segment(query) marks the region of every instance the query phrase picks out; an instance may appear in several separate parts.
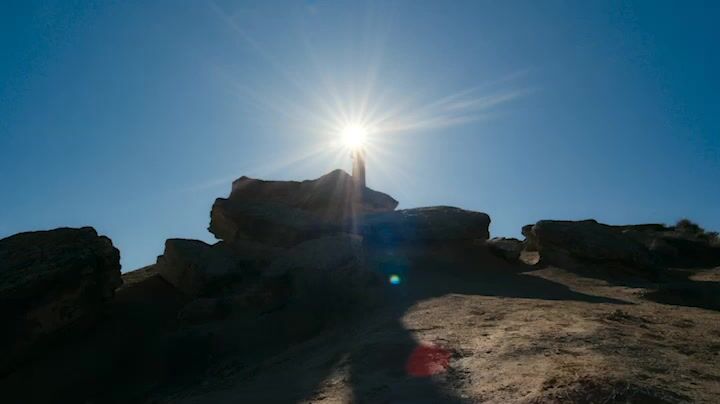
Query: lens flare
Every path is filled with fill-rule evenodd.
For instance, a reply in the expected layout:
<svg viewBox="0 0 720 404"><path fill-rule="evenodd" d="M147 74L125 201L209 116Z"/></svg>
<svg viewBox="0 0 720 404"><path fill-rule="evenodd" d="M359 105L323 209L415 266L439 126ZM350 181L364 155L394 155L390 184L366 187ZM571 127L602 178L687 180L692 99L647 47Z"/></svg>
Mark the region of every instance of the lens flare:
<svg viewBox="0 0 720 404"><path fill-rule="evenodd" d="M390 276L389 279L390 284L394 285L398 285L401 283L401 279L398 275L394 274Z"/></svg>
<svg viewBox="0 0 720 404"><path fill-rule="evenodd" d="M406 372L413 377L427 377L441 373L446 371L449 366L451 356L451 352L444 348L431 343L421 343L412 352L406 364Z"/></svg>

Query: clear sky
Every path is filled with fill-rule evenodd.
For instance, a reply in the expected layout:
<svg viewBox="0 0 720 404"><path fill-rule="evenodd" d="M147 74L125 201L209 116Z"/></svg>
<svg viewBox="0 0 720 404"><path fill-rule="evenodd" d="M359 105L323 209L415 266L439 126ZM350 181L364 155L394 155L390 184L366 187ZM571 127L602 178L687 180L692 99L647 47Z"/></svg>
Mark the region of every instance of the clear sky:
<svg viewBox="0 0 720 404"><path fill-rule="evenodd" d="M367 173L369 187L394 195L403 208L441 204L488 212L492 218L491 235L519 236L521 226L542 219L597 219L606 223L671 222L687 216L709 229L720 230L720 2L527 1L237 2L168 1L86 2L66 1L3 1L0 13L0 238L21 231L88 225L109 236L121 250L124 271L152 263L170 236L214 240L206 230L213 199L229 194L231 180L242 175L271 179L311 179L337 167L350 170L350 158L333 144L339 124L358 120L373 127Z"/></svg>

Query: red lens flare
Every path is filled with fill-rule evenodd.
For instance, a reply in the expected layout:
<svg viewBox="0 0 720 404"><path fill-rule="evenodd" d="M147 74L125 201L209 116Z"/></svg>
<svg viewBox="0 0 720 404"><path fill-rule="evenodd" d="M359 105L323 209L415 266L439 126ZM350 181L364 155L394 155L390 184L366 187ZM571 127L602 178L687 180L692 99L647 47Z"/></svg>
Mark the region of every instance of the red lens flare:
<svg viewBox="0 0 720 404"><path fill-rule="evenodd" d="M445 371L449 365L451 354L448 350L431 343L422 343L415 348L411 354L406 364L406 371L410 376L417 377L426 377L440 373Z"/></svg>

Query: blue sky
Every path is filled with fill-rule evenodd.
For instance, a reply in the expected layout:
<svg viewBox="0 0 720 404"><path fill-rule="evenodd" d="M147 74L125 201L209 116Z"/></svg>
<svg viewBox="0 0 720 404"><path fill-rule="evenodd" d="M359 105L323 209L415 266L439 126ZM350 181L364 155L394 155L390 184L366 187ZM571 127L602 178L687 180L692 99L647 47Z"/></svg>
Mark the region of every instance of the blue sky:
<svg viewBox="0 0 720 404"><path fill-rule="evenodd" d="M608 223L671 222L687 216L709 229L720 230L720 46L720 2L482 2L409 1L379 2L137 2L17 1L0 4L0 238L21 231L88 225L111 237L121 251L124 271L153 263L167 237L214 239L206 230L213 198L227 196L232 179L245 175L269 179L310 179L338 167L350 170L350 159L334 145L338 125L357 119L374 124L367 171L369 186L393 195L405 207L445 204L490 213L492 235L518 236L521 226L542 219L597 219Z"/></svg>

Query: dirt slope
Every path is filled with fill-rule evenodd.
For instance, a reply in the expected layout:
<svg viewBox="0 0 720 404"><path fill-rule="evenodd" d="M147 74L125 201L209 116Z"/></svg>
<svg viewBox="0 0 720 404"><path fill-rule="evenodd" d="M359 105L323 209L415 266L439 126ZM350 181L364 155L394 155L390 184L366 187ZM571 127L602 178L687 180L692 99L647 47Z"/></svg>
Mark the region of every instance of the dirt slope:
<svg viewBox="0 0 720 404"><path fill-rule="evenodd" d="M586 276L553 267L540 269L499 259L476 243L441 246L371 247L370 258L390 265L401 281L390 289L389 301L380 308L344 317L322 326L311 311L291 307L265 312L242 312L196 324L178 322L177 313L189 299L158 277L151 266L125 275L124 282L103 322L82 338L69 342L0 381L0 399L9 403L297 403L573 403L669 403L684 402L717 403L720 396L720 312L714 309L719 292L720 268L673 274L676 283L659 285L628 277L605 277L601 269L588 270ZM693 294L690 288L700 286L706 295ZM651 296L674 304L660 304L647 299Z"/></svg>
<svg viewBox="0 0 720 404"><path fill-rule="evenodd" d="M511 265L472 245L374 252L402 256L407 265L403 280L394 290L393 302L388 308L346 321L312 339L256 362L227 357L210 367L201 382L152 399L159 402L180 403L296 402L317 403L525 402L530 403L579 402L634 402L638 403L717 402L720 396L720 312L698 308L659 304L642 298L643 293L658 285L632 283L632 288L615 279L609 281L584 277L556 268L537 269L520 264ZM715 283L720 269L701 272L695 280Z"/></svg>

